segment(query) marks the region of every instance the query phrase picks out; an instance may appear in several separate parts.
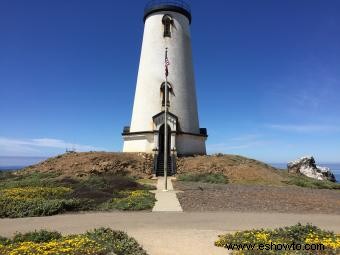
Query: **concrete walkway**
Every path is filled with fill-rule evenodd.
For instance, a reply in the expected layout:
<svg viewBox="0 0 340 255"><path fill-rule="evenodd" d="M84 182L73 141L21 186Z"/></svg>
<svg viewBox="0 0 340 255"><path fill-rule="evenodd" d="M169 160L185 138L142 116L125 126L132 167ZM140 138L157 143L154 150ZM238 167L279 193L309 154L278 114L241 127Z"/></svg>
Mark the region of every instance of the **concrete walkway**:
<svg viewBox="0 0 340 255"><path fill-rule="evenodd" d="M228 254L227 250L214 246L213 242L216 240L218 235L228 232L256 228L273 228L292 225L299 222L304 223L312 223L324 229L330 230L340 233L340 215L292 214L268 213L213 212L194 213L158 212L153 213L147 212L113 212L109 213L95 213L69 214L46 217L23 218L17 219L0 219L0 235L5 236L12 236L16 231L23 232L31 231L37 229L42 229L56 230L65 234L76 233L82 233L88 230L100 227L109 227L113 229L125 231L132 236L147 250L150 255L224 255Z"/></svg>
<svg viewBox="0 0 340 255"><path fill-rule="evenodd" d="M157 200L154 207L152 211L155 212L181 212L183 211L178 199L176 195L176 191L173 190L172 180L173 178L168 176L167 181L167 191L164 191L165 183L165 178L163 177L158 177L157 184L157 190L151 192L155 193L155 196Z"/></svg>
<svg viewBox="0 0 340 255"><path fill-rule="evenodd" d="M275 228L285 226L293 225L299 222L304 223L311 223L325 229L334 231L340 234L340 215L304 214L260 213L220 212L212 212L192 213L184 212L180 213L172 212L109 212L105 213L96 213L68 214L45 217L24 218L16 219L0 219L0 236L12 236L16 231L21 232L31 231L37 229L45 229L61 231L64 234L79 233L83 233L88 230L100 227L109 227L113 229L125 231L139 242L150 255L224 255L228 254L226 249L215 247L213 243L218 237L218 235L223 233L256 228Z"/></svg>

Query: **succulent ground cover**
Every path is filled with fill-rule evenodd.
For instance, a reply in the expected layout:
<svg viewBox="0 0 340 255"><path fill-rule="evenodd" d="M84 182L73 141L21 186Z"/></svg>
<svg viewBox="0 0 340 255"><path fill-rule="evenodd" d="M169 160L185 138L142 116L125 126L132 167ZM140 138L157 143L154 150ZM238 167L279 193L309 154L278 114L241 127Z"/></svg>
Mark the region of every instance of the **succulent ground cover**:
<svg viewBox="0 0 340 255"><path fill-rule="evenodd" d="M340 235L329 231L325 231L315 226L309 224L305 225L298 224L293 226L271 230L260 229L256 230L242 231L231 234L221 235L215 243L216 246L220 247L229 248L230 251L233 244L234 249L232 252L233 255L254 255L258 254L265 255L278 254L293 255L333 255L340 254ZM254 245L254 249L252 249L250 245Z"/></svg>
<svg viewBox="0 0 340 255"><path fill-rule="evenodd" d="M83 234L63 236L57 232L52 232L44 230L31 232L25 234L17 233L11 240L0 236L0 254L5 255L56 255L54 254L63 255L110 255L114 254L119 255L147 255L147 254L134 238L132 238L123 232L114 230L107 228L100 228Z"/></svg>
<svg viewBox="0 0 340 255"><path fill-rule="evenodd" d="M228 178L222 174L220 173L190 173L186 174L180 174L177 178L177 180L181 181L194 182L213 183L218 184L224 184L228 183Z"/></svg>
<svg viewBox="0 0 340 255"><path fill-rule="evenodd" d="M325 180L318 180L301 175L297 174L288 174L289 179L283 182L290 185L293 185L307 188L320 189L331 189L340 190L340 184Z"/></svg>
<svg viewBox="0 0 340 255"><path fill-rule="evenodd" d="M141 184L135 179L124 176L103 175L97 176L88 176L80 178L61 178L61 176L55 173L26 173L22 174L5 172L0 172L0 218L9 217L13 218L20 217L53 215L69 211L110 210L116 209L121 210L143 210L152 208L155 201L154 195L148 191L154 187L146 184Z"/></svg>
<svg viewBox="0 0 340 255"><path fill-rule="evenodd" d="M115 197L110 200L101 206L105 209L110 209L131 210L136 210L151 209L155 203L155 199L154 194L153 194L146 190L136 190L132 191L123 191L117 192Z"/></svg>

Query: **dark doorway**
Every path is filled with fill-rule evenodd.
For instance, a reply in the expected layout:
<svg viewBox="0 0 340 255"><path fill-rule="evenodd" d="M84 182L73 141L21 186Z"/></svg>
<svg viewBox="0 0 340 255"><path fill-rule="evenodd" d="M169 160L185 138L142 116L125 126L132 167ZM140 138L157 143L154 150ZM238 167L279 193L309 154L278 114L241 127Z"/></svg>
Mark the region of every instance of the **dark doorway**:
<svg viewBox="0 0 340 255"><path fill-rule="evenodd" d="M165 126L164 124L160 126L159 131L159 154L160 154L164 155L164 151L165 135L165 131L164 126ZM171 129L169 125L167 125L168 129L167 131L168 133L168 150L167 148L168 155L170 155L170 151L171 135Z"/></svg>
<svg viewBox="0 0 340 255"><path fill-rule="evenodd" d="M165 136L165 132L164 125L165 127L164 123L159 129L159 152L157 160L157 166L156 175L159 176L163 176L164 174L164 150ZM170 151L171 145L170 147L171 141L171 129L169 125L167 125L168 130L167 133L168 131L167 137L168 135L168 144L167 148L168 162L167 174L170 176L172 172L172 161L170 155Z"/></svg>

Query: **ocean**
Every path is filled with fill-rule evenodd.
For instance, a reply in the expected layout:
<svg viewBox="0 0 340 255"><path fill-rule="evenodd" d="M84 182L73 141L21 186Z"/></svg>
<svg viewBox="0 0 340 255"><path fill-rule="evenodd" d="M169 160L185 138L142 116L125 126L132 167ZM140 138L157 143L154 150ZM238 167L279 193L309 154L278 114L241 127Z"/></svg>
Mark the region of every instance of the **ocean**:
<svg viewBox="0 0 340 255"><path fill-rule="evenodd" d="M12 171L20 169L26 166L0 166L0 171Z"/></svg>
<svg viewBox="0 0 340 255"><path fill-rule="evenodd" d="M47 159L47 157L28 157L8 156L0 156L0 170L4 171L5 170L17 170L30 165L35 164L42 161Z"/></svg>
<svg viewBox="0 0 340 255"><path fill-rule="evenodd" d="M333 173L334 174L336 179L339 184L340 182L340 163L325 163L321 164L320 162L319 166L326 167L330 168ZM285 163L267 163L270 165L277 168L282 169L287 169L287 164Z"/></svg>

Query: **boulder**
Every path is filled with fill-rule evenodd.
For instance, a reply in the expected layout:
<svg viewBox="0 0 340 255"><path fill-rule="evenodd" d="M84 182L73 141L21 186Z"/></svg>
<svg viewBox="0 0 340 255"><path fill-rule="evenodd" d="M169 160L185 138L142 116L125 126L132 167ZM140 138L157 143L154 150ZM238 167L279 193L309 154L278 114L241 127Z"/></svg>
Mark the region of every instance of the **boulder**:
<svg viewBox="0 0 340 255"><path fill-rule="evenodd" d="M333 182L337 182L334 175L330 169L326 167L317 166L313 157L311 156L309 157L303 157L297 160L288 163L287 168L289 173L298 173L306 176L312 178L319 180L328 180Z"/></svg>

